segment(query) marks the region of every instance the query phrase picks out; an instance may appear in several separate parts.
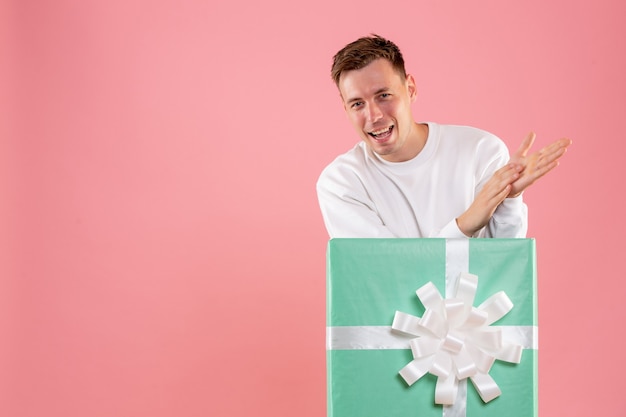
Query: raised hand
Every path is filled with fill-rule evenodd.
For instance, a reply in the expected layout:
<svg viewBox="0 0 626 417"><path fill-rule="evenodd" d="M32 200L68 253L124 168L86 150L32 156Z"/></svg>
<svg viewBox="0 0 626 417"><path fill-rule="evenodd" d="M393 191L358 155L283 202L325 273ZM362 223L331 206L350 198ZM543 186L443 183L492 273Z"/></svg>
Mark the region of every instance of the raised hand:
<svg viewBox="0 0 626 417"><path fill-rule="evenodd" d="M528 153L535 139L536 136L532 131L522 142L518 150L511 157L510 162L521 165L523 168L518 179L512 183L508 197L517 197L527 188L543 176L559 165L559 160L565 153L572 141L566 138L560 139L550 144L538 151L528 155Z"/></svg>

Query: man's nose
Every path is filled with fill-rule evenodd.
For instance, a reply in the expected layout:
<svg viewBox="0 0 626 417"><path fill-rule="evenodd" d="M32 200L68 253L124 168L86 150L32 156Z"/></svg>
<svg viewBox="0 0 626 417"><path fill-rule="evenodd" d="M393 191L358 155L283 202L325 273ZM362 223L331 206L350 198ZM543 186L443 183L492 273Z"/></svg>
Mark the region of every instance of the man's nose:
<svg viewBox="0 0 626 417"><path fill-rule="evenodd" d="M379 106L375 103L370 103L368 106L368 122L373 123L377 121L382 118L382 112Z"/></svg>

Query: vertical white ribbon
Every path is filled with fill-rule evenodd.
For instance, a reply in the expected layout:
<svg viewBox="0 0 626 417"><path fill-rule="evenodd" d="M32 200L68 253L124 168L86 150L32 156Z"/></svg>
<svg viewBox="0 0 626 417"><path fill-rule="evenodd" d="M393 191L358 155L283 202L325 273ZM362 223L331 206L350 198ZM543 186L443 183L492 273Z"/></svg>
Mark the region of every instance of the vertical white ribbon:
<svg viewBox="0 0 626 417"><path fill-rule="evenodd" d="M464 272L469 272L469 239L446 239L446 268L445 291L445 297L448 297L455 293L456 285L457 287L460 274ZM443 405L443 417L466 417L467 383L467 379L463 379L458 382L458 389L456 399L452 405Z"/></svg>

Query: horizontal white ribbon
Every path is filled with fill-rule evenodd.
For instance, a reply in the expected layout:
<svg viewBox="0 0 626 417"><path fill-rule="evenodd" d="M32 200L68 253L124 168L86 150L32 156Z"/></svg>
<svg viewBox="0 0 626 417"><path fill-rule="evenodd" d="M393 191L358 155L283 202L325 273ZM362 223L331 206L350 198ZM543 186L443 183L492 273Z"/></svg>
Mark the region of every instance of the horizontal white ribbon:
<svg viewBox="0 0 626 417"><path fill-rule="evenodd" d="M408 335L404 335L391 331L391 326L330 326L326 328L326 350L386 350L384 349L394 350L411 349L410 342L415 337ZM538 326L490 326L501 330L503 338L513 344L521 345L523 349L538 349Z"/></svg>

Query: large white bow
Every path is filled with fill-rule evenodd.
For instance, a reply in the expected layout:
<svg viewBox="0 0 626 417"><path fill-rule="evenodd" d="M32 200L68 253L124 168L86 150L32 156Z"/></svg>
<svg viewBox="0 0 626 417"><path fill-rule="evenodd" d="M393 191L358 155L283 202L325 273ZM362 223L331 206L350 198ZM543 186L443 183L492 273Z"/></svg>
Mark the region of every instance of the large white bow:
<svg viewBox="0 0 626 417"><path fill-rule="evenodd" d="M469 377L484 402L488 402L500 395L501 391L497 384L489 374L490 368L496 359L514 363L520 363L523 346L503 341L502 331L498 326L489 326L504 316L513 308L513 304L503 290L491 296L478 307L473 306L479 277L462 271L452 297L444 299L431 281L415 291L426 309L422 318L396 311L391 330L417 337L411 339L410 344L414 359L398 372L410 386L428 372L438 377L435 392L435 403L448 405L453 404L457 394L458 382Z"/></svg>

